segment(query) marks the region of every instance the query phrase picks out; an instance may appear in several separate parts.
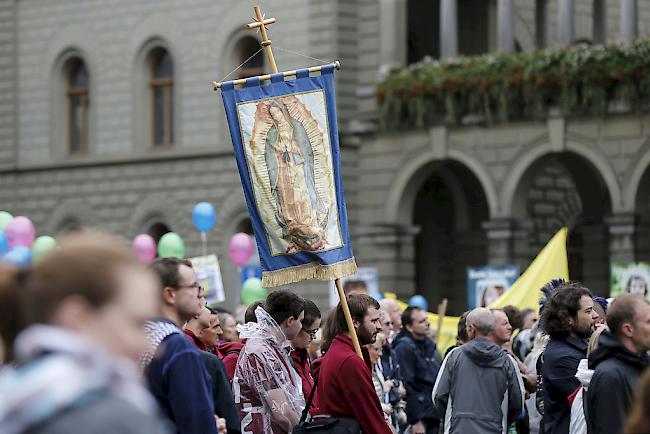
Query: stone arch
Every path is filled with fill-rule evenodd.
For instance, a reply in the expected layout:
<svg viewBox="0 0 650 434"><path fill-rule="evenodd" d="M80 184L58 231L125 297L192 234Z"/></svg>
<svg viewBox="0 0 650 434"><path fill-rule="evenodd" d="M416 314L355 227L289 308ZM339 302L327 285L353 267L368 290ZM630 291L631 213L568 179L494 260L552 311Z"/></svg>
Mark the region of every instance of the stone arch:
<svg viewBox="0 0 650 434"><path fill-rule="evenodd" d="M650 262L650 152L646 152L637 165L631 179L628 187L630 191L634 191L635 195L633 204L636 221L635 236L635 260L639 261ZM634 184L634 189L631 188Z"/></svg>
<svg viewBox="0 0 650 434"><path fill-rule="evenodd" d="M399 173L391 189L386 209L387 223L398 227L411 228L412 238L404 238L401 242L399 255L409 258L413 281L418 292L427 298L431 304L440 302L443 297L448 298L450 312L459 313L466 309L466 267L487 264L487 239L482 224L489 219L492 211L489 206L496 206L496 194L489 177L478 162L457 150L449 150L447 159L437 159L431 150L425 150L412 158Z"/></svg>
<svg viewBox="0 0 650 434"><path fill-rule="evenodd" d="M638 195L639 195L643 177L650 169L650 150L648 150L638 158L627 181L623 201L623 208L626 210L631 210L636 209ZM647 140L643 147L647 149L648 144Z"/></svg>
<svg viewBox="0 0 650 434"><path fill-rule="evenodd" d="M56 234L69 229L78 229L91 228L95 226L95 216L89 205L82 200L77 198L65 200L57 206L50 216L46 227L49 234Z"/></svg>
<svg viewBox="0 0 650 434"><path fill-rule="evenodd" d="M576 143L567 145L566 150L559 152L543 152L544 147L540 147L523 158L530 160L524 171L517 179L517 184L510 192L510 188L504 189L506 197L510 197L511 201L506 208L508 212L507 217L513 219L518 230L523 234L518 255L523 259L522 266L535 256L557 230L564 226L569 228L567 251L569 259L569 275L572 279L583 280L593 290L599 293L607 293L609 277L609 233L605 219L612 213L613 205L610 193L611 187L601 169L592 163L593 158L585 158L580 147Z"/></svg>
<svg viewBox="0 0 650 434"><path fill-rule="evenodd" d="M388 223L397 223L410 220L410 215L405 214L413 203L415 193L408 186L422 181L422 169L432 162L439 160L434 153L428 146L425 150L413 155L398 173L388 193L384 214ZM449 159L456 161L466 166L479 181L487 200L490 218L498 213L498 199L495 186L484 165L474 158L458 150L450 149L448 153Z"/></svg>
<svg viewBox="0 0 650 434"><path fill-rule="evenodd" d="M550 143L546 142L541 144L521 155L512 166L509 170L509 174L503 184L499 211L499 217L508 217L512 215L512 207L516 189L518 188L526 171L538 160L544 156L550 154L557 153L557 150L553 149ZM612 212L621 211L624 207L620 185L613 169L610 163L592 147L583 144L576 141L571 140L566 143L565 151L569 151L579 156L589 163L597 172L601 177L607 187L612 206Z"/></svg>

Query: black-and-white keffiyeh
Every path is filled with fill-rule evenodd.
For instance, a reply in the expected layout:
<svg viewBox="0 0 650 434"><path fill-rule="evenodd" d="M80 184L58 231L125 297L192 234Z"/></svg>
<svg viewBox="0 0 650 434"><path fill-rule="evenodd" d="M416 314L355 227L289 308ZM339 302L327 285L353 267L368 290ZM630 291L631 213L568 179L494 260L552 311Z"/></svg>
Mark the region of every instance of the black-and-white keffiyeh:
<svg viewBox="0 0 650 434"><path fill-rule="evenodd" d="M176 333L183 333L179 327L172 323L160 320L155 320L151 321L147 321L144 327L149 345L149 349L139 358L139 367L142 374L153 359L157 349L164 339L170 335Z"/></svg>
<svg viewBox="0 0 650 434"><path fill-rule="evenodd" d="M4 434L16 434L45 421L75 404L84 397L94 393L100 393L120 398L142 412L153 416L157 415L157 407L153 398L140 382L135 364L129 360L119 358L107 352L96 344L77 334L60 328L42 325L33 325L21 333L16 340L15 350L18 367L3 369L0 373L0 431Z"/></svg>

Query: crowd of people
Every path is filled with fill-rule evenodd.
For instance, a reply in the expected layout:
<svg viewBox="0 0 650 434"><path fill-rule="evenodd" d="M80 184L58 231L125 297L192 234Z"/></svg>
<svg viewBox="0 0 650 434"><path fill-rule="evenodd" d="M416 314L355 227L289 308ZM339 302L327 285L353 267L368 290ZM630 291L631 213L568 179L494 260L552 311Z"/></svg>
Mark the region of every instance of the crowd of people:
<svg viewBox="0 0 650 434"><path fill-rule="evenodd" d="M5 266L0 272L0 431L7 434L104 433L228 433L259 434L340 432L374 434L502 433L579 434L650 434L650 373L645 373L650 347L650 304L640 295L625 294L607 302L578 282L551 281L543 289L540 310L476 308L460 316L457 343L441 355L426 310L411 305L403 311L395 299L375 300L361 281L349 281L345 286L346 299L363 357L359 357L341 304L323 316L315 303L289 290L273 290L266 299L249 305L241 316L206 304L204 292L190 261L161 257L145 268L121 240L98 234L79 234L60 241L60 247L28 270Z"/></svg>

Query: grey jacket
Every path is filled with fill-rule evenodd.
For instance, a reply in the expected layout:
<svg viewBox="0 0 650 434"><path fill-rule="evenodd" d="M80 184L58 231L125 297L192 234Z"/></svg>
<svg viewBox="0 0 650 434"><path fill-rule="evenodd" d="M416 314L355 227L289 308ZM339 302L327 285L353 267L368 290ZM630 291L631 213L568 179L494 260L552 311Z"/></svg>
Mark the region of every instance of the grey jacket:
<svg viewBox="0 0 650 434"><path fill-rule="evenodd" d="M484 339L475 339L468 343L452 350L443 361L433 391L432 398L440 416L444 415L445 434L486 434L505 433L509 424L522 414L524 406L524 392L523 383L516 364L504 350L492 342Z"/></svg>

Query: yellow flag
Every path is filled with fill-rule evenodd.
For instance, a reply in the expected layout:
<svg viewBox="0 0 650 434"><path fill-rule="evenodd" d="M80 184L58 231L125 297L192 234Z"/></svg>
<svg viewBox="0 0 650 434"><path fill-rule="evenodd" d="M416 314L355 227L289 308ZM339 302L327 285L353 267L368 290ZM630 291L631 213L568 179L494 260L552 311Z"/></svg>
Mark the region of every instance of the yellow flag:
<svg viewBox="0 0 650 434"><path fill-rule="evenodd" d="M541 296L540 289L551 280L561 278L569 281L566 245L568 229L564 227L558 231L537 256L526 270L505 293L488 307L493 308L499 308L512 305L520 309L531 308L536 311L539 307L539 300ZM455 344L459 317L447 316L443 319L442 330L438 331L437 348L443 355L447 348ZM434 328L438 321L438 315L429 312L427 317ZM404 310L409 305L397 299L400 309ZM386 292L384 297L396 299L396 294Z"/></svg>
<svg viewBox="0 0 650 434"><path fill-rule="evenodd" d="M564 227L558 231L537 256L526 270L505 293L488 307L493 308L501 308L509 305L513 305L520 309L531 308L537 311L539 307L540 289L551 280L561 278L569 281L568 270L568 265L566 245L568 229Z"/></svg>

